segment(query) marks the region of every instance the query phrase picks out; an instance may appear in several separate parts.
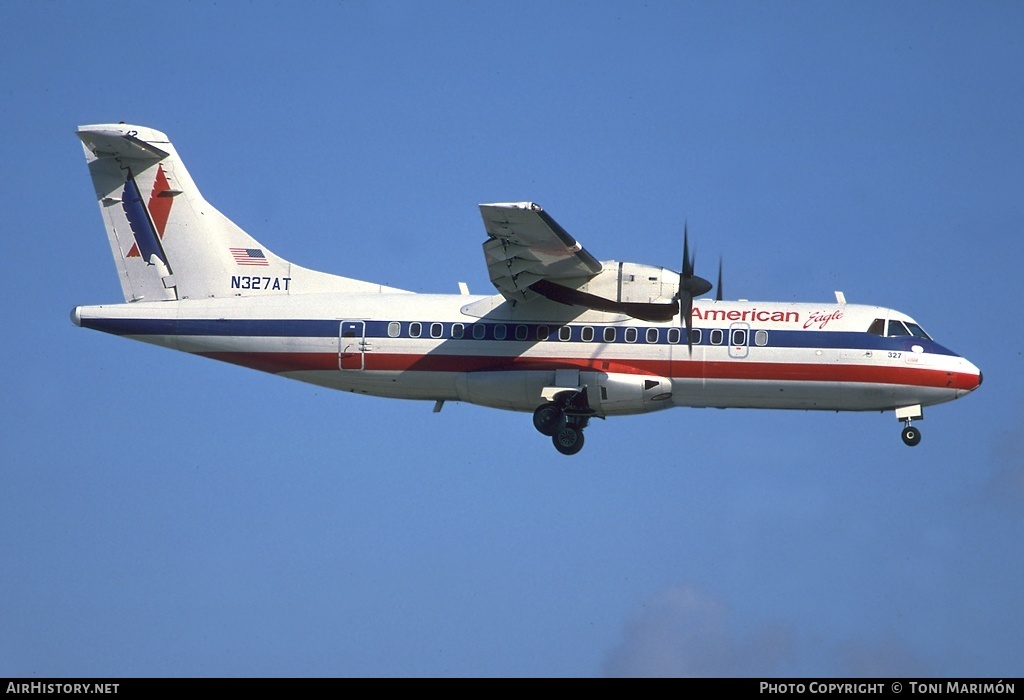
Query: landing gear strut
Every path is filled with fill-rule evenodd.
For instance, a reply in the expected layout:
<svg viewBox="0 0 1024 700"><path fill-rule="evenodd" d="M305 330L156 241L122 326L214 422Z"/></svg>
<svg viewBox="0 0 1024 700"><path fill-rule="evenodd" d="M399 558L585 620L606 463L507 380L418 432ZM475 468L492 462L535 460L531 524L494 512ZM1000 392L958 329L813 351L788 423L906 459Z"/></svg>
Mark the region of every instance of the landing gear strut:
<svg viewBox="0 0 1024 700"><path fill-rule="evenodd" d="M585 388L581 391L568 391L558 394L553 401L541 405L534 411L533 418L534 427L544 435L551 437L555 447L561 454L574 455L582 449L584 444L583 430L589 422L590 417L595 413L589 406Z"/></svg>

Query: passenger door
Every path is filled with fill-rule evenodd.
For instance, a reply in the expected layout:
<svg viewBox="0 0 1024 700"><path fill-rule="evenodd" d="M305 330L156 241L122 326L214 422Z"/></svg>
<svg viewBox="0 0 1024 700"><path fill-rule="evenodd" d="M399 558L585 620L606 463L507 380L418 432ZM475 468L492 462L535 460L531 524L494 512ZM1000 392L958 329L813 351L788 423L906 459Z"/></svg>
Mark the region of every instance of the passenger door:
<svg viewBox="0 0 1024 700"><path fill-rule="evenodd" d="M365 334L365 321L342 321L339 330L339 370L361 370L365 368L365 353L369 349Z"/></svg>

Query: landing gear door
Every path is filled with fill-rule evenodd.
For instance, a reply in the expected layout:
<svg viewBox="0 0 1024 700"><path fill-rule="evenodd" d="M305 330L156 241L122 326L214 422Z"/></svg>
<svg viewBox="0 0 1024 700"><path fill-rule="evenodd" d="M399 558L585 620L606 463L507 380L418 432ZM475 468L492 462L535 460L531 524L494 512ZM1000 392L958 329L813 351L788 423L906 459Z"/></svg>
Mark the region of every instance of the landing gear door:
<svg viewBox="0 0 1024 700"><path fill-rule="evenodd" d="M365 321L342 321L339 330L339 370L365 370L365 353L369 350L365 334Z"/></svg>

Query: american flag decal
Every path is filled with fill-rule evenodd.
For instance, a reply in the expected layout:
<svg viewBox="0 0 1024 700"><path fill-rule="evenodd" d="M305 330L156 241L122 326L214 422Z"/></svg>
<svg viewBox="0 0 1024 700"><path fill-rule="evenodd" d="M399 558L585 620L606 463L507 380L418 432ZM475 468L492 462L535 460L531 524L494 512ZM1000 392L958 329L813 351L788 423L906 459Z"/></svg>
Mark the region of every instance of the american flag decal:
<svg viewBox="0 0 1024 700"><path fill-rule="evenodd" d="M266 257L262 249L256 248L229 248L231 253L238 265L261 266L269 266L269 262Z"/></svg>

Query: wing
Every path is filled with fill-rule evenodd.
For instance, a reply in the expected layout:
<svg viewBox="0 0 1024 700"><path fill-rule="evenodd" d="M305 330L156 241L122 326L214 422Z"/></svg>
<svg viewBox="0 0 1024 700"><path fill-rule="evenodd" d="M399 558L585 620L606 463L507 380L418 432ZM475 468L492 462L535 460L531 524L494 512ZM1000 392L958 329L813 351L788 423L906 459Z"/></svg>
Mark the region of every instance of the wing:
<svg viewBox="0 0 1024 700"><path fill-rule="evenodd" d="M530 286L556 280L575 286L598 275L602 270L602 265L536 203L524 202L485 204L479 205L489 238L483 247L491 281L503 296L510 301L528 301L547 294L541 294Z"/></svg>

